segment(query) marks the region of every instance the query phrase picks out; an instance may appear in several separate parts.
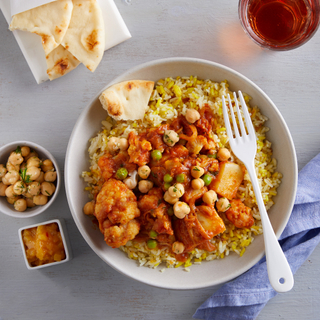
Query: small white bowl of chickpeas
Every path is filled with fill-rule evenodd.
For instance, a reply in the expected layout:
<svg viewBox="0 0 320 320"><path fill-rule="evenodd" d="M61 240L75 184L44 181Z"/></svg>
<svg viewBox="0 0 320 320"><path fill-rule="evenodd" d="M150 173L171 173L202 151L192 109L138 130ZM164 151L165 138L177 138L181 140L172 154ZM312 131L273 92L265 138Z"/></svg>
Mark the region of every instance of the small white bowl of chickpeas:
<svg viewBox="0 0 320 320"><path fill-rule="evenodd" d="M52 155L44 148L34 143L26 141L16 141L8 144L0 148L0 211L5 214L13 217L24 218L35 216L43 212L53 203L59 192L61 179L58 164Z"/></svg>

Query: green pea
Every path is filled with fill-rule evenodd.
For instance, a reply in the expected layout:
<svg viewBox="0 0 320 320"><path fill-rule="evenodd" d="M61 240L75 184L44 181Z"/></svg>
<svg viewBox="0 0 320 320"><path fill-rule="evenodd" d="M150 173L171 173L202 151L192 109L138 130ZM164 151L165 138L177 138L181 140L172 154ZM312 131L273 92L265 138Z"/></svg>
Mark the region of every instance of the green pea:
<svg viewBox="0 0 320 320"><path fill-rule="evenodd" d="M149 232L149 237L154 239L155 238L156 238L158 234L157 233L156 231L152 230Z"/></svg>
<svg viewBox="0 0 320 320"><path fill-rule="evenodd" d="M151 155L153 159L153 160L157 160L157 161L161 159L162 158L162 154L160 150L153 150L151 154Z"/></svg>
<svg viewBox="0 0 320 320"><path fill-rule="evenodd" d="M168 215L171 216L174 214L174 210L172 206L168 208L170 209L167 210Z"/></svg>
<svg viewBox="0 0 320 320"><path fill-rule="evenodd" d="M166 182L169 183L173 181L173 177L169 174L166 174L163 179L165 183Z"/></svg>
<svg viewBox="0 0 320 320"><path fill-rule="evenodd" d="M167 190L170 188L171 184L166 182L164 185L164 189Z"/></svg>
<svg viewBox="0 0 320 320"><path fill-rule="evenodd" d="M147 242L147 245L149 249L153 249L157 247L157 241L153 239L149 239Z"/></svg>
<svg viewBox="0 0 320 320"><path fill-rule="evenodd" d="M116 173L116 177L121 180L125 179L127 177L128 173L127 169L125 168L119 168Z"/></svg>
<svg viewBox="0 0 320 320"><path fill-rule="evenodd" d="M181 139L178 141L178 145L179 144L184 146L187 142L187 140Z"/></svg>
<svg viewBox="0 0 320 320"><path fill-rule="evenodd" d="M218 156L215 154L208 154L207 157L210 158L215 158Z"/></svg>
<svg viewBox="0 0 320 320"><path fill-rule="evenodd" d="M185 175L183 174L178 174L176 178L176 181L180 183L186 182L185 181Z"/></svg>
<svg viewBox="0 0 320 320"><path fill-rule="evenodd" d="M209 174L205 174L202 179L203 179L204 182L206 186L210 185L210 184L212 180L212 176Z"/></svg>

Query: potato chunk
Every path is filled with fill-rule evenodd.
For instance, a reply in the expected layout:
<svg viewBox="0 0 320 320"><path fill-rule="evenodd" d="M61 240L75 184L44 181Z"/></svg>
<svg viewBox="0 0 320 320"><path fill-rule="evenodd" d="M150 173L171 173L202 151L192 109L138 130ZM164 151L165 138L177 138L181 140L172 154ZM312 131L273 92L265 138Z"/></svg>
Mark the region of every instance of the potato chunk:
<svg viewBox="0 0 320 320"><path fill-rule="evenodd" d="M236 195L238 189L243 180L244 175L241 167L237 164L228 161L220 163L220 169L218 174L215 180L211 183L210 188L215 191L219 195L228 199L233 199Z"/></svg>
<svg viewBox="0 0 320 320"><path fill-rule="evenodd" d="M215 209L213 205L205 205L201 206L198 206L197 216L198 220L202 226L208 233L212 233L213 235L214 236L221 233L225 231L225 226L223 221L218 214Z"/></svg>

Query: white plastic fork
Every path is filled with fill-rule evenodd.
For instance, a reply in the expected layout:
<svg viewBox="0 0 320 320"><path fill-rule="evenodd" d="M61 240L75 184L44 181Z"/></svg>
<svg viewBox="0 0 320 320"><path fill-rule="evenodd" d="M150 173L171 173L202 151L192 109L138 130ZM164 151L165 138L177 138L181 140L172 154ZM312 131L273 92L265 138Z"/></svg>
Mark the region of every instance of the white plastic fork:
<svg viewBox="0 0 320 320"><path fill-rule="evenodd" d="M293 275L289 265L276 237L268 216L263 200L259 186L255 170L254 163L257 147L255 131L245 102L241 91L239 91L239 96L245 120L247 131L246 131L240 111L236 93L233 93L237 113L238 121L240 125L240 134L233 110L229 93L228 96L229 107L232 120L234 135L233 135L231 127L225 99L226 98L222 97L223 112L225 125L229 139L229 143L232 150L236 157L243 162L246 167L250 177L253 187L260 213L263 229L264 240L268 274L270 283L274 290L278 292L286 292L292 289L294 282Z"/></svg>

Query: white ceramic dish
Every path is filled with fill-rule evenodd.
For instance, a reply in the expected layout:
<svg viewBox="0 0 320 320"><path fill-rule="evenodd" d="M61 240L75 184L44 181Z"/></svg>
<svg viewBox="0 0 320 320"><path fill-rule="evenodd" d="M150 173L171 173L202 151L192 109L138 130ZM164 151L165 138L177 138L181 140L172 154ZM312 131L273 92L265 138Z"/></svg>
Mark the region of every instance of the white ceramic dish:
<svg viewBox="0 0 320 320"><path fill-rule="evenodd" d="M40 223L20 228L18 232L21 246L24 258L26 265L29 270L34 270L52 266L60 264L67 262L72 259L71 251L70 246L69 240L66 231L66 227L63 219L55 219L53 220L47 221ZM57 223L59 227L59 229L63 243L64 248L66 257L63 260L55 262L45 264L37 266L31 266L28 261L26 255L25 247L23 241L22 234L23 230L29 229L35 227L37 227L41 225L46 225L51 223Z"/></svg>
<svg viewBox="0 0 320 320"><path fill-rule="evenodd" d="M290 216L295 197L297 182L297 164L295 151L292 139L284 120L275 105L261 89L247 78L233 70L219 64L203 60L188 58L171 58L149 62L136 67L122 74L96 94L88 106L84 109L77 122L71 135L67 151L65 166L65 182L68 201L75 222L86 241L101 259L123 274L146 284L169 289L193 289L206 287L219 284L230 280L245 272L262 258L264 254L263 236L256 237L254 242L247 248L246 253L241 257L233 253L225 259L207 262L203 262L199 265L193 265L190 272L184 272L183 268L173 269L166 269L164 273L159 272L160 268L154 269L139 267L136 261L128 259L126 255L119 250L112 249L104 243L103 236L93 225L90 219L83 214L82 208L88 200L88 194L84 191L85 185L81 177L81 172L87 170L89 165L88 148L90 138L95 136L101 127L101 122L107 115L101 106L98 97L105 88L121 81L138 79L156 81L165 77L188 76L193 75L203 79L210 79L217 81L228 80L231 90L240 90L247 93L253 98L251 103L260 107L262 113L270 119L266 124L271 129L267 135L268 139L273 143L274 156L278 161L278 170L284 176L276 198L276 203L269 212L271 222L278 238L282 232Z"/></svg>
<svg viewBox="0 0 320 320"><path fill-rule="evenodd" d="M0 163L6 164L9 156L12 151L16 150L17 147L27 146L34 150L38 153L40 160L50 159L53 163L55 169L57 173L57 178L55 183L56 189L54 193L48 200L47 204L40 206L36 206L32 208L27 208L27 210L23 212L19 212L15 210L13 205L9 204L6 199L6 197L0 197L0 211L7 215L18 218L27 218L35 216L40 214L50 207L56 198L59 192L61 183L61 177L60 172L57 161L55 159L49 151L39 145L32 142L26 141L18 141L7 144L0 148Z"/></svg>

